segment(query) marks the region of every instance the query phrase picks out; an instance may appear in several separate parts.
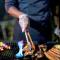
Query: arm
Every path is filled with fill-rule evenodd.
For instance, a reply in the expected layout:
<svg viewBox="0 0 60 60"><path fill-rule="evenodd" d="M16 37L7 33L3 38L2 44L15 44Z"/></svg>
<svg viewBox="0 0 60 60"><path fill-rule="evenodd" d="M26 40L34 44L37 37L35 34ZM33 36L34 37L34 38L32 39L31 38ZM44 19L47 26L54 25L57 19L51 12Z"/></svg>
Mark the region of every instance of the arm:
<svg viewBox="0 0 60 60"><path fill-rule="evenodd" d="M8 11L7 12L12 16L13 16L17 18L19 18L19 16L23 13L21 12L17 9L14 7L10 7Z"/></svg>
<svg viewBox="0 0 60 60"><path fill-rule="evenodd" d="M19 18L19 24L21 27L23 33L25 31L27 27L29 22L28 19L27 15L22 12L19 10L18 9L17 7L16 9L16 5L17 5L15 0L5 0L5 8L8 13L12 16L17 17L15 18Z"/></svg>
<svg viewBox="0 0 60 60"><path fill-rule="evenodd" d="M5 9L10 15L15 17L18 18L19 18L19 17L22 13L22 12L18 10L19 9L15 7L15 1L13 0L5 0Z"/></svg>

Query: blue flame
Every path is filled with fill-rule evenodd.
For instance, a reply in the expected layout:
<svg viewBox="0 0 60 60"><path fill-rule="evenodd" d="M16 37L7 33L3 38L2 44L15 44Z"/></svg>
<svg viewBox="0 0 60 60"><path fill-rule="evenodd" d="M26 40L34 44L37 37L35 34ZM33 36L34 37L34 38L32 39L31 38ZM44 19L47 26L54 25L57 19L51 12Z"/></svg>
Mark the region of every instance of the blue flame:
<svg viewBox="0 0 60 60"><path fill-rule="evenodd" d="M17 58L23 57L23 40L18 42L19 51L16 55L16 59Z"/></svg>

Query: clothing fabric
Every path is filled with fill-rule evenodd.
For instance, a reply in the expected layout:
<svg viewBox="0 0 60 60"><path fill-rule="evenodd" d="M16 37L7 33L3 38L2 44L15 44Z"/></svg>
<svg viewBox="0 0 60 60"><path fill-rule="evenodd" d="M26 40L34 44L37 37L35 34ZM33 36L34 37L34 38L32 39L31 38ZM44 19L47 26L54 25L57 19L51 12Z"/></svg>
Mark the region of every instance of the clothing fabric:
<svg viewBox="0 0 60 60"><path fill-rule="evenodd" d="M41 20L47 20L48 19L50 14L49 5L49 0L16 0L18 1L14 0L6 0L5 4L6 8L7 11L11 6L18 6L19 10L25 13L32 19L39 22Z"/></svg>
<svg viewBox="0 0 60 60"><path fill-rule="evenodd" d="M31 36L34 43L38 45L39 44L46 43L51 40L51 27L49 23L51 22L47 21L49 22L44 21L46 22L37 23L37 22L30 19L30 26L29 31ZM14 39L17 43L19 40L24 40L24 43L26 43L25 33L22 33L21 28L17 20L14 28L14 34L13 41Z"/></svg>
<svg viewBox="0 0 60 60"><path fill-rule="evenodd" d="M12 6L18 7L16 8L18 9L24 13L27 14L30 21L30 27L29 31L32 37L32 40L37 44L44 43L48 41L49 40L49 36L51 36L50 31L51 33L51 29L49 28L51 28L50 23L49 19L50 21L50 12L51 14L49 7L49 0L6 0L5 3L6 12L8 10L10 10L8 9ZM22 33L21 28L18 23L18 22L17 20L15 25L14 32L14 39L12 40L16 40L18 43L19 40L25 40L26 42L24 35L24 33ZM22 38L23 38L24 39L22 39Z"/></svg>

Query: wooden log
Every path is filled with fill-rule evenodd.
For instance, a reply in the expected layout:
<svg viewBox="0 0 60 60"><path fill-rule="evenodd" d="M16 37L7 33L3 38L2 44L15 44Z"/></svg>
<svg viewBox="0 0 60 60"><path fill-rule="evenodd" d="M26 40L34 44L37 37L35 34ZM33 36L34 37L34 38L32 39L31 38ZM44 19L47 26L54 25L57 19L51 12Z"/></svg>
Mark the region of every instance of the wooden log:
<svg viewBox="0 0 60 60"><path fill-rule="evenodd" d="M50 50L49 49L48 53L51 54L52 57L57 60L60 59L57 57L60 57L58 54L56 54Z"/></svg>
<svg viewBox="0 0 60 60"><path fill-rule="evenodd" d="M60 50L57 49L53 47L54 48L52 48L46 52L44 52L45 56L50 60L60 60Z"/></svg>
<svg viewBox="0 0 60 60"><path fill-rule="evenodd" d="M54 58L49 55L49 53L45 52L44 51L45 56L50 60L56 60Z"/></svg>
<svg viewBox="0 0 60 60"><path fill-rule="evenodd" d="M57 49L53 47L51 50L58 54L60 54L60 50Z"/></svg>
<svg viewBox="0 0 60 60"><path fill-rule="evenodd" d="M50 50L52 53L58 57L60 57L60 53L55 51L56 50Z"/></svg>

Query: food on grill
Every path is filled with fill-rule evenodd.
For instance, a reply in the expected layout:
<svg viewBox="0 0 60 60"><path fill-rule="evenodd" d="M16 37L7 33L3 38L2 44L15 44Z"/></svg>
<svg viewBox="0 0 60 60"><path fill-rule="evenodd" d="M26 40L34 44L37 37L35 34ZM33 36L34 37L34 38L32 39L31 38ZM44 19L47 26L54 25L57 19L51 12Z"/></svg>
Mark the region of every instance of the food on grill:
<svg viewBox="0 0 60 60"><path fill-rule="evenodd" d="M51 49L46 52L44 52L45 56L50 60L60 60L60 49L59 51L58 47L59 49L60 47L59 45L55 45L55 46L51 48ZM57 48L56 48L56 47L57 47Z"/></svg>
<svg viewBox="0 0 60 60"><path fill-rule="evenodd" d="M54 46L55 48L60 49L60 45L59 44Z"/></svg>
<svg viewBox="0 0 60 60"><path fill-rule="evenodd" d="M11 47L6 44L2 42L0 42L0 51L3 51L5 49L10 49Z"/></svg>

